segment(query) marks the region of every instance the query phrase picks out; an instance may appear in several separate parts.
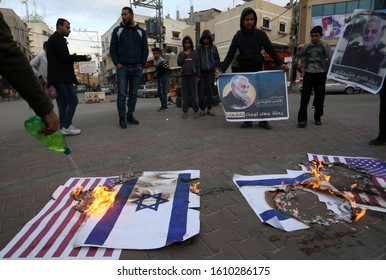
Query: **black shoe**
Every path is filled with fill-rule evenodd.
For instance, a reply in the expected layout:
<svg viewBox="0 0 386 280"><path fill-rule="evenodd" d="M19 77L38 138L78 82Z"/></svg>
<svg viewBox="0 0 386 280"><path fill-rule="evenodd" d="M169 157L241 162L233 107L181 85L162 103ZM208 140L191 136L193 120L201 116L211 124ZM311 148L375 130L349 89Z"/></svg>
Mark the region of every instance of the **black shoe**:
<svg viewBox="0 0 386 280"><path fill-rule="evenodd" d="M252 122L248 121L245 122L244 121L241 125L241 128L247 128L252 127Z"/></svg>
<svg viewBox="0 0 386 280"><path fill-rule="evenodd" d="M168 107L161 107L156 111L160 112L168 110Z"/></svg>
<svg viewBox="0 0 386 280"><path fill-rule="evenodd" d="M127 124L125 118L124 117L119 119L119 124L122 129L127 128Z"/></svg>
<svg viewBox="0 0 386 280"><path fill-rule="evenodd" d="M307 122L305 121L302 121L298 122L298 126L297 124L298 128L305 128L307 126Z"/></svg>
<svg viewBox="0 0 386 280"><path fill-rule="evenodd" d="M376 146L378 146L386 144L386 140L385 138L381 138L379 137L375 139L374 139L370 141L369 140L369 145Z"/></svg>
<svg viewBox="0 0 386 280"><path fill-rule="evenodd" d="M263 128L267 130L271 130L272 128L272 126L266 121L260 121L258 125L258 126Z"/></svg>
<svg viewBox="0 0 386 280"><path fill-rule="evenodd" d="M139 123L139 121L135 119L132 115L127 115L126 119L129 124L138 125Z"/></svg>
<svg viewBox="0 0 386 280"><path fill-rule="evenodd" d="M319 121L315 121L314 124L316 125L320 125L318 126L322 125L322 123L319 119Z"/></svg>

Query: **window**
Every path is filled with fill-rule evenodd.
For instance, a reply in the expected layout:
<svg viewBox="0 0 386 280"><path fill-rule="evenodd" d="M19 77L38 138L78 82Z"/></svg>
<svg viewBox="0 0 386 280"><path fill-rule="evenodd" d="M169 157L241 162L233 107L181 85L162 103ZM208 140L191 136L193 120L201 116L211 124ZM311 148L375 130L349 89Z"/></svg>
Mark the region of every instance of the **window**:
<svg viewBox="0 0 386 280"><path fill-rule="evenodd" d="M323 6L323 14L324 16L329 15L333 15L334 13L334 5L336 4L326 4L324 5Z"/></svg>
<svg viewBox="0 0 386 280"><path fill-rule="evenodd" d="M345 14L346 12L346 2L342 2L344 3L336 3L335 6L335 14Z"/></svg>
<svg viewBox="0 0 386 280"><path fill-rule="evenodd" d="M371 4L372 0L361 0L359 3L359 9L365 9L372 10L372 6Z"/></svg>
<svg viewBox="0 0 386 280"><path fill-rule="evenodd" d="M352 12L356 9L358 9L358 1L350 1L352 2L347 2L347 8L346 12L349 13L354 13Z"/></svg>
<svg viewBox="0 0 386 280"><path fill-rule="evenodd" d="M374 6L374 10L377 10L386 9L386 2L383 0L375 0Z"/></svg>
<svg viewBox="0 0 386 280"><path fill-rule="evenodd" d="M285 33L286 31L286 23L282 22L280 22L279 25L279 32L281 32Z"/></svg>
<svg viewBox="0 0 386 280"><path fill-rule="evenodd" d="M174 31L172 31L172 38L175 39L179 39L180 37L180 32Z"/></svg>
<svg viewBox="0 0 386 280"><path fill-rule="evenodd" d="M263 20L263 26L264 28L268 28L269 30L270 26L270 19L266 17L264 17Z"/></svg>
<svg viewBox="0 0 386 280"><path fill-rule="evenodd" d="M312 8L312 17L322 16L323 14L323 5L313 5Z"/></svg>

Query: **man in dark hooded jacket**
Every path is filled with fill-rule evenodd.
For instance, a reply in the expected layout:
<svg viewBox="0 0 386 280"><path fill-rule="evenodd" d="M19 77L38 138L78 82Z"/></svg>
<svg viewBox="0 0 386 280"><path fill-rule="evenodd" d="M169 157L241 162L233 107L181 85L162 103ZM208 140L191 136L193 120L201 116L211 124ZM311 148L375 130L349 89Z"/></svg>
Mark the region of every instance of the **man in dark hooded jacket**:
<svg viewBox="0 0 386 280"><path fill-rule="evenodd" d="M197 49L199 56L200 60L201 74L199 85L199 106L201 110L200 116L204 116L207 114L211 116L215 115L212 109L214 102L213 103L214 85L216 68L220 65L220 59L217 47L213 43L213 39L210 30L207 29L202 32L200 39L200 44ZM204 111L207 107L207 112Z"/></svg>
<svg viewBox="0 0 386 280"><path fill-rule="evenodd" d="M227 54L221 66L221 71L224 73L232 62L237 51L240 52L236 59L239 65L238 72L253 72L262 71L263 69L264 58L262 52L262 48L268 54L281 69L287 72L289 70L288 66L284 64L282 60L274 49L271 42L265 32L256 28L257 20L257 16L255 12L252 8L248 7L242 11L240 19L240 30L235 34L233 38ZM267 121L259 121L259 126L266 129L270 129L272 128ZM243 128L251 127L253 123L249 121L244 123L240 126Z"/></svg>

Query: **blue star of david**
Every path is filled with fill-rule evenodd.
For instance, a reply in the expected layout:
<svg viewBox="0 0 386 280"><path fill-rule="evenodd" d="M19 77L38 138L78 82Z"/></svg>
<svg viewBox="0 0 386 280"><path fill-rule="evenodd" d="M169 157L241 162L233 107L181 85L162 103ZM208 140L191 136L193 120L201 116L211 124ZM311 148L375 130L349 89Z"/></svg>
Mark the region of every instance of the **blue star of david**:
<svg viewBox="0 0 386 280"><path fill-rule="evenodd" d="M162 194L163 193L160 193L152 195L147 194L143 194L141 198L132 202L132 203L137 204L136 212L137 211L145 209L151 209L155 211L157 211L160 204L168 202L169 200L161 198ZM147 205L148 204L144 204L145 199L149 199L152 198L156 199L155 203Z"/></svg>

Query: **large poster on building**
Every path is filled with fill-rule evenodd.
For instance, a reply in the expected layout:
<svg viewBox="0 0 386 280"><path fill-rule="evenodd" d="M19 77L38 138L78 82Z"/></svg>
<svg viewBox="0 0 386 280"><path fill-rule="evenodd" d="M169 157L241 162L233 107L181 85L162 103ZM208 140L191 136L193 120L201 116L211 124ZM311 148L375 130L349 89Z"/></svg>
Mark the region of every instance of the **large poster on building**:
<svg viewBox="0 0 386 280"><path fill-rule="evenodd" d="M219 94L226 118L226 120L231 122L244 121L276 120L289 118L288 99L285 72L277 70L265 71L251 73L226 73L219 76L218 84Z"/></svg>
<svg viewBox="0 0 386 280"><path fill-rule="evenodd" d="M346 23L350 17L350 14L340 14L338 15L333 15L325 16L313 17L312 20L312 27L317 26L322 26L323 28L323 37L326 38L337 38L339 37L341 32L344 28L346 24Z"/></svg>
<svg viewBox="0 0 386 280"><path fill-rule="evenodd" d="M328 74L328 77L342 82L352 84L360 87L372 93L377 93L380 89L383 83L386 70L386 33L383 31L386 26L386 14L384 13L365 10L355 10L349 22L346 26L340 37L334 53Z"/></svg>

